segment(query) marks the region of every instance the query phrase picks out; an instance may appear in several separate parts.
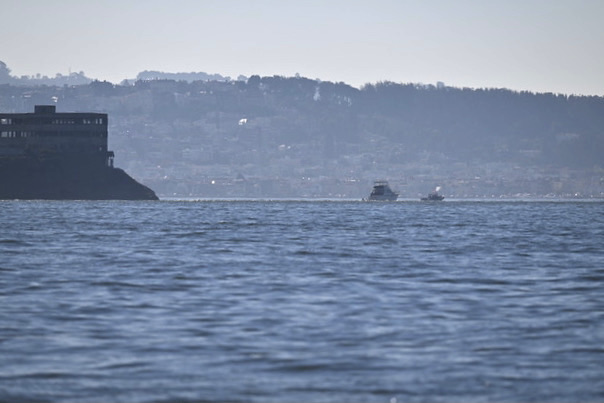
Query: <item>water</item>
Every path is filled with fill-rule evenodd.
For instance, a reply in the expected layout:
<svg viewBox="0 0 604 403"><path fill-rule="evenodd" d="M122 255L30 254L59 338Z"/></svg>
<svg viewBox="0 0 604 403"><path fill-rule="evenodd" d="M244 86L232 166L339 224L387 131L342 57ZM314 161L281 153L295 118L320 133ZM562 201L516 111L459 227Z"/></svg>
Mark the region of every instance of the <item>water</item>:
<svg viewBox="0 0 604 403"><path fill-rule="evenodd" d="M604 401L604 202L407 202L387 203L284 201L45 202L0 201L0 401L121 402L202 401L314 402L491 401Z"/></svg>

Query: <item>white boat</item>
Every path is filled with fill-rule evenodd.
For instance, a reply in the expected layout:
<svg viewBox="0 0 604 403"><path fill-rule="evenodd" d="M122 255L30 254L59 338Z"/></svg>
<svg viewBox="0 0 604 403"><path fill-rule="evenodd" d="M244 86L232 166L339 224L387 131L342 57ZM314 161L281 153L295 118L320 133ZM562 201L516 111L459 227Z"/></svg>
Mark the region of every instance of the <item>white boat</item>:
<svg viewBox="0 0 604 403"><path fill-rule="evenodd" d="M437 186L435 190L429 193L427 197L423 197L422 196L421 201L440 201L444 200L445 197L439 194L438 191L439 191L441 187L439 186Z"/></svg>

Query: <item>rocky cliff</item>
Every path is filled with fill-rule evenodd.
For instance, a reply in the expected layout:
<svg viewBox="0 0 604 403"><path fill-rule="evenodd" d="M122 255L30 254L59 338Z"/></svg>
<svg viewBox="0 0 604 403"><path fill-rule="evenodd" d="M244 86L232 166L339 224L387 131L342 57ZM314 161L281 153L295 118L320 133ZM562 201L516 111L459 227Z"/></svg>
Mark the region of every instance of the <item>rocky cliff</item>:
<svg viewBox="0 0 604 403"><path fill-rule="evenodd" d="M139 183L121 169L89 163L82 158L71 159L19 157L20 158L6 158L0 159L0 199L24 199L69 200L158 200L156 194L149 188Z"/></svg>

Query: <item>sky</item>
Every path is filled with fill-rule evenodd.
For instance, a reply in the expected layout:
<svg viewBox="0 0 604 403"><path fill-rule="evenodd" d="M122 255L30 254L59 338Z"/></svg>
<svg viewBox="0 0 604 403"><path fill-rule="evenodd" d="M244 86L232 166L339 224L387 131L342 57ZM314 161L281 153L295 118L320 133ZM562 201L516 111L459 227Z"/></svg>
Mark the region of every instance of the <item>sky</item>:
<svg viewBox="0 0 604 403"><path fill-rule="evenodd" d="M258 75L300 76L327 81L342 82L355 86L382 81L429 84L444 82L447 86L477 88L505 88L522 91L604 96L604 0L200 0L53 0L0 0L3 20L0 26L0 58L15 76L40 74L50 76L83 71L88 77L118 83L145 70L172 72L203 72L232 77Z"/></svg>

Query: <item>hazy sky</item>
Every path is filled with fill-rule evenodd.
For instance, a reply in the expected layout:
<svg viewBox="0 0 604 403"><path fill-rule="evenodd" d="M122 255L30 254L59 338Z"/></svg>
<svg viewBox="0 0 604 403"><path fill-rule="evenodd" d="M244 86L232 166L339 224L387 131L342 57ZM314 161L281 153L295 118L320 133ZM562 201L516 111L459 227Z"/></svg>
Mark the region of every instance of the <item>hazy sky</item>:
<svg viewBox="0 0 604 403"><path fill-rule="evenodd" d="M397 82L435 84L438 80L457 87L490 87L572 94L604 95L604 0L332 0L174 0L170 1L148 0L0 0L0 59L18 76L40 73L49 76L84 71L87 76L117 83L144 70L217 73L235 78L239 75L300 75L308 78L344 82L358 87L365 83L386 80Z"/></svg>

